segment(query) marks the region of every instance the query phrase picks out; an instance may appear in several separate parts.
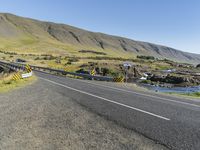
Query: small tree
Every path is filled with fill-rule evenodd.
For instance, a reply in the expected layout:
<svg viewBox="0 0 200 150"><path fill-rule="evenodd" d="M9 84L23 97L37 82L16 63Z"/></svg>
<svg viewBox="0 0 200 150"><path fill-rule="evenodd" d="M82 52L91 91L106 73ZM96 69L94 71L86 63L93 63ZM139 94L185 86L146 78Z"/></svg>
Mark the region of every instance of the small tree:
<svg viewBox="0 0 200 150"><path fill-rule="evenodd" d="M196 68L200 68L200 64L199 63L196 67Z"/></svg>

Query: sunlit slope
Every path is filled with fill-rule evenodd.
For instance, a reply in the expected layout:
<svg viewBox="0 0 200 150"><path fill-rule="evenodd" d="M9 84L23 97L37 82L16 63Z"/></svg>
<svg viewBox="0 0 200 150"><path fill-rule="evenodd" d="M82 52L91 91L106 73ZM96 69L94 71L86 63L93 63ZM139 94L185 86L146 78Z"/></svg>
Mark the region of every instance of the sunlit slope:
<svg viewBox="0 0 200 150"><path fill-rule="evenodd" d="M63 54L79 56L86 56L82 54L77 51L84 50L91 50L105 52L107 56L120 57L134 57L137 55L151 55L160 58L166 58L178 61L192 63L198 63L200 60L200 55L192 54L176 50L172 48L167 47L149 43L136 41L129 39L121 37L113 36L100 33L96 33L88 31L67 25L40 21L27 18L20 17L10 14L0 14L0 49L7 51L15 51L21 53L37 53L41 54L44 53Z"/></svg>

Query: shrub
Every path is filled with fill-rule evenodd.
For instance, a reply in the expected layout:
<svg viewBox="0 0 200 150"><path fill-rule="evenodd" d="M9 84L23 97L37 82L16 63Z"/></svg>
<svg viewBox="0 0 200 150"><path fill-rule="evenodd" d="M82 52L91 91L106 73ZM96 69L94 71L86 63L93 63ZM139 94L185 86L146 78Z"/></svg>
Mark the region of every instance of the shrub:
<svg viewBox="0 0 200 150"><path fill-rule="evenodd" d="M74 62L78 62L80 60L78 58L74 57L70 58L69 57L68 62L64 65L70 65Z"/></svg>
<svg viewBox="0 0 200 150"><path fill-rule="evenodd" d="M102 68L101 71L102 69L103 76L107 76L108 73L109 75L109 69L107 68Z"/></svg>
<svg viewBox="0 0 200 150"><path fill-rule="evenodd" d="M143 80L139 83L150 84L151 84L151 81L149 80Z"/></svg>
<svg viewBox="0 0 200 150"><path fill-rule="evenodd" d="M41 60L39 59L41 58L37 57L33 60Z"/></svg>
<svg viewBox="0 0 200 150"><path fill-rule="evenodd" d="M80 69L75 72L78 73L89 74L89 71L87 71L83 69Z"/></svg>
<svg viewBox="0 0 200 150"><path fill-rule="evenodd" d="M53 60L57 58L51 55L47 55L42 58L45 60Z"/></svg>
<svg viewBox="0 0 200 150"><path fill-rule="evenodd" d="M105 55L107 54L103 52L99 52L91 50L81 50L78 52L85 53L90 53L100 55Z"/></svg>
<svg viewBox="0 0 200 150"><path fill-rule="evenodd" d="M55 62L59 64L61 63L61 58L59 57L57 57Z"/></svg>
<svg viewBox="0 0 200 150"><path fill-rule="evenodd" d="M195 92L194 95L200 97L200 92Z"/></svg>
<svg viewBox="0 0 200 150"><path fill-rule="evenodd" d="M71 65L73 63L69 61L64 65Z"/></svg>
<svg viewBox="0 0 200 150"><path fill-rule="evenodd" d="M141 55L139 56L137 56L137 58L142 59L151 60L155 60L155 57L151 56L147 56Z"/></svg>

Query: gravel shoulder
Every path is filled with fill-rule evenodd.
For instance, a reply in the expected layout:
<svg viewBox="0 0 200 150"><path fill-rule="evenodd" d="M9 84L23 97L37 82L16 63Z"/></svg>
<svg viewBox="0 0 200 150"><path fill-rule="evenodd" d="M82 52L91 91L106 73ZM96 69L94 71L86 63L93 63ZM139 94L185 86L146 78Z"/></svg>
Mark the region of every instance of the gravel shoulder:
<svg viewBox="0 0 200 150"><path fill-rule="evenodd" d="M38 80L33 84L21 89L18 89L8 93L4 93L0 94L0 149L5 149L14 150L19 149L32 150L36 149L47 150L53 150L57 149L62 150L89 150L87 149L114 150L161 150L166 148L143 136L131 130L122 127L98 115L91 112L71 99L66 97L58 92L51 90L51 84L43 84L44 81Z"/></svg>

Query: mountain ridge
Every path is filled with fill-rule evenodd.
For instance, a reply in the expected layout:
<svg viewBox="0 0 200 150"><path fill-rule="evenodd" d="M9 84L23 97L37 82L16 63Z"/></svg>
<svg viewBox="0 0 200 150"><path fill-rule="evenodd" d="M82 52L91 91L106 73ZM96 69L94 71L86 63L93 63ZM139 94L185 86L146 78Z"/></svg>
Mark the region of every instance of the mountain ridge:
<svg viewBox="0 0 200 150"><path fill-rule="evenodd" d="M35 50L39 51L39 49L50 49L53 51L72 51L76 51L84 49L98 50L107 52L111 50L113 54L122 53L127 53L133 55L146 55L153 56L157 58L168 59L175 61L191 63L196 64L200 62L200 54L197 54L186 52L169 47L148 42L138 41L124 37L117 36L115 35L111 35L99 32L94 32L61 23L57 23L46 21L41 21L34 19L21 17L8 13L0 13L0 48L3 49L9 48L12 49L27 49L30 47Z"/></svg>

